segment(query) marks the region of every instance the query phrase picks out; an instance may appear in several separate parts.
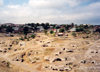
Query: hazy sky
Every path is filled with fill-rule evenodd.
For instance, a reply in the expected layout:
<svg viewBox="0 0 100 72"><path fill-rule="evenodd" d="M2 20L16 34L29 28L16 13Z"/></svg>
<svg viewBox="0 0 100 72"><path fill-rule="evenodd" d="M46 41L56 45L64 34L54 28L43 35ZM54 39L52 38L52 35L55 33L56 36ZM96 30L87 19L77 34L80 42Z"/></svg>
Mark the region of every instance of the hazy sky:
<svg viewBox="0 0 100 72"><path fill-rule="evenodd" d="M62 24L71 23L73 22L79 24L86 24L84 23L91 24L100 24L100 0L0 0L0 23L21 23L19 24L24 23L37 22L41 23L44 22L55 23Z"/></svg>

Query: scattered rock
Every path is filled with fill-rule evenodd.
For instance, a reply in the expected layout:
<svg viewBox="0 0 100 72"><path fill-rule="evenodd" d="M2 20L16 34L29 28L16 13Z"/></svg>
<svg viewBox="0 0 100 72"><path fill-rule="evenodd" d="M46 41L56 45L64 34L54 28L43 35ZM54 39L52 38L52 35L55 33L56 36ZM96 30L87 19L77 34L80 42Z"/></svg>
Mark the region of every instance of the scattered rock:
<svg viewBox="0 0 100 72"><path fill-rule="evenodd" d="M1 50L0 50L1 53L3 51Z"/></svg>
<svg viewBox="0 0 100 72"><path fill-rule="evenodd" d="M58 58L57 58L53 60L53 62L58 61L62 61L62 59Z"/></svg>
<svg viewBox="0 0 100 72"><path fill-rule="evenodd" d="M65 48L62 49L65 50Z"/></svg>
<svg viewBox="0 0 100 72"><path fill-rule="evenodd" d="M14 49L14 51L17 51L17 49Z"/></svg>
<svg viewBox="0 0 100 72"><path fill-rule="evenodd" d="M58 54L55 54L55 56L58 56Z"/></svg>
<svg viewBox="0 0 100 72"><path fill-rule="evenodd" d="M65 65L74 65L72 64L74 63L70 62Z"/></svg>
<svg viewBox="0 0 100 72"><path fill-rule="evenodd" d="M98 51L95 52L98 53Z"/></svg>
<svg viewBox="0 0 100 72"><path fill-rule="evenodd" d="M93 64L96 62L94 61L90 62Z"/></svg>
<svg viewBox="0 0 100 72"><path fill-rule="evenodd" d="M73 69L69 66L67 67L65 67L64 70L67 71L71 71Z"/></svg>
<svg viewBox="0 0 100 72"><path fill-rule="evenodd" d="M74 63L73 67L77 67L76 63L75 65Z"/></svg>
<svg viewBox="0 0 100 72"><path fill-rule="evenodd" d="M59 52L59 54L62 54L62 52Z"/></svg>
<svg viewBox="0 0 100 72"><path fill-rule="evenodd" d="M36 63L36 61L31 62L34 63Z"/></svg>
<svg viewBox="0 0 100 72"><path fill-rule="evenodd" d="M16 61L19 61L19 59L16 59Z"/></svg>
<svg viewBox="0 0 100 72"><path fill-rule="evenodd" d="M31 54L32 53L28 53L27 56L30 56Z"/></svg>
<svg viewBox="0 0 100 72"><path fill-rule="evenodd" d="M70 51L66 51L72 53L74 51L72 50L68 50Z"/></svg>
<svg viewBox="0 0 100 72"><path fill-rule="evenodd" d="M67 61L67 57L65 57L65 61Z"/></svg>
<svg viewBox="0 0 100 72"><path fill-rule="evenodd" d="M51 69L57 71L59 70L56 68Z"/></svg>
<svg viewBox="0 0 100 72"><path fill-rule="evenodd" d="M24 59L21 59L21 62L24 62Z"/></svg>
<svg viewBox="0 0 100 72"><path fill-rule="evenodd" d="M22 59L25 55L25 54L24 52L21 56Z"/></svg>
<svg viewBox="0 0 100 72"><path fill-rule="evenodd" d="M8 51L4 50L4 54L5 53Z"/></svg>
<svg viewBox="0 0 100 72"><path fill-rule="evenodd" d="M50 61L48 57L43 58L46 60L44 61Z"/></svg>
<svg viewBox="0 0 100 72"><path fill-rule="evenodd" d="M43 47L47 47L49 46L44 44Z"/></svg>
<svg viewBox="0 0 100 72"><path fill-rule="evenodd" d="M25 42L18 43L21 45L19 46L25 46Z"/></svg>
<svg viewBox="0 0 100 72"><path fill-rule="evenodd" d="M91 51L91 53L94 53L94 51Z"/></svg>
<svg viewBox="0 0 100 72"><path fill-rule="evenodd" d="M70 62L69 65L72 65L73 63L74 62Z"/></svg>
<svg viewBox="0 0 100 72"><path fill-rule="evenodd" d="M86 60L84 60L82 61L80 62L84 64L86 63Z"/></svg>
<svg viewBox="0 0 100 72"><path fill-rule="evenodd" d="M8 50L11 50L11 48L8 48Z"/></svg>
<svg viewBox="0 0 100 72"><path fill-rule="evenodd" d="M60 69L58 70L60 71L64 71L64 69L62 68Z"/></svg>
<svg viewBox="0 0 100 72"><path fill-rule="evenodd" d="M12 45L10 45L8 46L12 47Z"/></svg>
<svg viewBox="0 0 100 72"><path fill-rule="evenodd" d="M45 66L45 68L49 68L49 66Z"/></svg>

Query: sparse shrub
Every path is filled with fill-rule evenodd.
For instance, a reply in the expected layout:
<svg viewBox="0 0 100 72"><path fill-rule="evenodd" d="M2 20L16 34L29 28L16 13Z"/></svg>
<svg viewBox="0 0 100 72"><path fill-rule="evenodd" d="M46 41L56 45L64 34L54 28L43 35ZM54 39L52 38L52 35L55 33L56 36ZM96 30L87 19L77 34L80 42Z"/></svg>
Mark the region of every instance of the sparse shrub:
<svg viewBox="0 0 100 72"><path fill-rule="evenodd" d="M89 38L89 36L86 36L86 38Z"/></svg>
<svg viewBox="0 0 100 72"><path fill-rule="evenodd" d="M76 33L74 32L72 32L72 34L75 38L76 37Z"/></svg>
<svg viewBox="0 0 100 72"><path fill-rule="evenodd" d="M21 40L23 41L25 39L22 37L18 39Z"/></svg>
<svg viewBox="0 0 100 72"><path fill-rule="evenodd" d="M47 30L44 30L44 33L47 34Z"/></svg>
<svg viewBox="0 0 100 72"><path fill-rule="evenodd" d="M27 41L29 41L29 38L27 38Z"/></svg>
<svg viewBox="0 0 100 72"><path fill-rule="evenodd" d="M32 33L31 38L35 38L35 35L33 34Z"/></svg>
<svg viewBox="0 0 100 72"><path fill-rule="evenodd" d="M54 38L56 35L56 33L53 33Z"/></svg>
<svg viewBox="0 0 100 72"><path fill-rule="evenodd" d="M24 39L27 39L27 36L25 34Z"/></svg>
<svg viewBox="0 0 100 72"><path fill-rule="evenodd" d="M7 62L7 67L10 67L10 62Z"/></svg>
<svg viewBox="0 0 100 72"><path fill-rule="evenodd" d="M60 29L59 32L64 32L65 30L64 29Z"/></svg>
<svg viewBox="0 0 100 72"><path fill-rule="evenodd" d="M92 32L88 30L84 30L84 33L89 34Z"/></svg>

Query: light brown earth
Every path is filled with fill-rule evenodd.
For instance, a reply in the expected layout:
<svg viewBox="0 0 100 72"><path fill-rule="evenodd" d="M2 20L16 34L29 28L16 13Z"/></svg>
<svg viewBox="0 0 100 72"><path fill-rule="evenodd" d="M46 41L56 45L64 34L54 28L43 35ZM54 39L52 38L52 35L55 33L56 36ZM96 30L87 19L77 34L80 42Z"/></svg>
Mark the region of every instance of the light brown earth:
<svg viewBox="0 0 100 72"><path fill-rule="evenodd" d="M92 38L88 38L84 39L80 37L74 37L70 34L69 33L67 38L66 36L60 37L56 37L48 35L48 36L43 33L38 33L35 39L31 39L30 41L24 40L26 41L21 41L18 36L14 37L6 37L2 34L0 34L0 72L100 72L100 40L98 39L99 40ZM9 62L9 66L8 64Z"/></svg>

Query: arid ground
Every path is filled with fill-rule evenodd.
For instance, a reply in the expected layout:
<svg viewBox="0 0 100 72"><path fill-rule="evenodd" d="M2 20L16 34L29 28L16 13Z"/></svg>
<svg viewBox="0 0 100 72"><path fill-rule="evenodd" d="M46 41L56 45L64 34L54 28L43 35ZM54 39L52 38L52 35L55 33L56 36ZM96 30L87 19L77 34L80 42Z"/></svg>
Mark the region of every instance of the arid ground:
<svg viewBox="0 0 100 72"><path fill-rule="evenodd" d="M36 38L32 39L31 37L28 41L26 40L23 41L19 40L19 37L21 36L9 37L4 36L4 34L0 34L0 72L100 72L100 40L95 37L86 38L82 38L81 35L77 37L73 37L69 32L67 37L67 35L60 37L55 37L50 35L46 35L43 33L37 33Z"/></svg>

